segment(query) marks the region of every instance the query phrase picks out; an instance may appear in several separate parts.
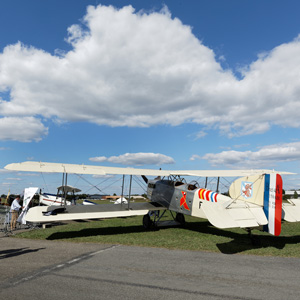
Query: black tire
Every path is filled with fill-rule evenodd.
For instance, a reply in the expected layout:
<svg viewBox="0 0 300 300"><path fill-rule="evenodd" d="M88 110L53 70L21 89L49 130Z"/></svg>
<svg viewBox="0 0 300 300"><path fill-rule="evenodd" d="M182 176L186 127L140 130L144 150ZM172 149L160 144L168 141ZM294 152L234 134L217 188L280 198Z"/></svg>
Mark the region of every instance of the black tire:
<svg viewBox="0 0 300 300"><path fill-rule="evenodd" d="M175 220L183 226L185 225L185 218L183 214L181 213L177 213L176 216Z"/></svg>
<svg viewBox="0 0 300 300"><path fill-rule="evenodd" d="M150 217L149 214L145 214L147 215L144 215L143 220L143 225L144 229L149 230L152 226L153 222Z"/></svg>

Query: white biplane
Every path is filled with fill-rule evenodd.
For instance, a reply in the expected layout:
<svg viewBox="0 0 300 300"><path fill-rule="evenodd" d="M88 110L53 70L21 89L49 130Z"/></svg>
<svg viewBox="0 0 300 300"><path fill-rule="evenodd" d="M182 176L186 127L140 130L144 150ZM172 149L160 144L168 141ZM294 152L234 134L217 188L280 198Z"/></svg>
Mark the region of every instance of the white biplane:
<svg viewBox="0 0 300 300"><path fill-rule="evenodd" d="M41 193L39 195L39 203L43 205L50 206L60 206L66 204L66 205L70 205L73 203L70 201L66 200L67 194L70 193L72 194L73 198L75 198L75 193L77 193L81 191L80 189L73 187L69 185L62 185L57 188L57 194Z"/></svg>
<svg viewBox="0 0 300 300"><path fill-rule="evenodd" d="M219 228L232 228L237 227L244 228L250 232L252 228L263 226L264 230L276 236L280 234L282 219L291 222L300 221L300 200L296 199L289 200L286 204L282 202L282 175L293 174L286 172L278 172L270 170L190 170L182 171L108 167L87 165L39 162L28 161L26 162L9 164L4 168L9 170L54 173L64 173L104 175L108 174L131 175L141 175L147 184L147 191L150 202L141 203L115 204L88 205L41 206L30 208L25 219L30 222L58 222L67 220L121 217L143 215L143 227L148 228L157 223L166 210L176 214L173 218L180 223L185 223L184 215L208 219L211 224ZM187 183L181 176L216 177L241 177L233 182L230 187L228 196L209 190L205 187L200 187L197 182ZM156 176L155 180L148 180L146 176Z"/></svg>

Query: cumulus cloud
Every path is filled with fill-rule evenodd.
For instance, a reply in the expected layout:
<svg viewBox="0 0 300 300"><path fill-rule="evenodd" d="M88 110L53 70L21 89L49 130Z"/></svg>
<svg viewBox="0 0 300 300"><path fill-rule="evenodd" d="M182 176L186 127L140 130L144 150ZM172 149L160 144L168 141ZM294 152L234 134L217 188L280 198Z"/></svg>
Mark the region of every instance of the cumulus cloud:
<svg viewBox="0 0 300 300"><path fill-rule="evenodd" d="M48 132L39 117L72 122L81 121L112 126L137 126L144 127L160 124L178 125L187 122L194 122L206 128L212 126L228 136L237 136L265 132L274 124L283 126L300 127L300 121L297 113L300 107L300 38L279 46L260 57L243 71L243 80L238 80L230 70L224 70L216 59L213 51L204 45L193 35L191 28L172 16L166 6L159 12L135 12L131 5L120 9L100 5L96 7L89 6L81 24L73 24L68 28L66 40L72 47L71 51L54 55L42 50L19 43L5 47L0 57L0 92L9 94L9 99L0 99L0 114L2 126L13 118L18 118L33 124L40 124L40 131L34 126L25 128L27 137L23 138L16 130L10 130L9 136L1 132L0 139L27 141L40 139ZM205 133L199 130L200 138Z"/></svg>
<svg viewBox="0 0 300 300"><path fill-rule="evenodd" d="M168 156L162 154L156 153L127 153L119 156L103 157L105 156L89 158L91 159L88 160L95 162L102 162L107 161L113 163L127 165L134 165L138 166L145 165L154 165L173 164L175 163L174 159Z"/></svg>
<svg viewBox="0 0 300 300"><path fill-rule="evenodd" d="M47 135L49 129L45 127L40 120L33 117L5 117L0 119L0 140L16 140L24 142L29 142L33 140L38 141L40 140L42 136Z"/></svg>
<svg viewBox="0 0 300 300"><path fill-rule="evenodd" d="M246 167L251 168L276 166L275 165L280 162L300 161L300 142L296 142L292 143L278 144L266 146L261 148L257 151L234 151L236 150L223 151L219 153L208 153L201 158L208 161L212 166L225 165L231 167L240 167L244 168Z"/></svg>

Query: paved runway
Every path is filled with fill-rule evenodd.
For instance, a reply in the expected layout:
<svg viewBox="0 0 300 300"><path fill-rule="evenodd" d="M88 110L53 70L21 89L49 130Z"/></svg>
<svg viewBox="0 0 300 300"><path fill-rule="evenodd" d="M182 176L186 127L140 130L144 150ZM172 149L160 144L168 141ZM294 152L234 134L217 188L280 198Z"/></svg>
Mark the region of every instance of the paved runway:
<svg viewBox="0 0 300 300"><path fill-rule="evenodd" d="M300 259L217 254L211 253L113 245L89 244L77 244L53 241L40 241L14 238L10 237L0 237L0 299L41 299L45 300L52 299L68 300L91 299L170 299L174 300L191 299L299 299L300 289Z"/></svg>

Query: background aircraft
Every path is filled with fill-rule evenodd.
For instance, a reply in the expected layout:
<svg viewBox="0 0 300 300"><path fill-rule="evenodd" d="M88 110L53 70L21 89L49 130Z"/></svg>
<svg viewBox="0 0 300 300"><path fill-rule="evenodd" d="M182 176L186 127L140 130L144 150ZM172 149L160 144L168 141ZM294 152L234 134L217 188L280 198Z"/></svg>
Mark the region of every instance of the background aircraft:
<svg viewBox="0 0 300 300"><path fill-rule="evenodd" d="M8 164L4 169L19 171L44 172L104 175L108 174L141 175L148 186L147 192L150 202L113 205L109 204L93 205L70 205L42 207L42 206L30 208L25 219L30 222L53 222L66 220L123 217L137 215L144 215L143 225L146 229L157 224L166 210L170 210L175 220L181 224L185 222L184 215L208 219L211 224L219 228L231 228L238 227L250 230L255 227L262 226L265 231L277 236L281 231L281 219L291 222L300 221L300 200L296 199L289 200L286 204L282 202L282 179L281 174L292 174L287 172L278 172L270 170L170 170L160 170L108 167L57 163L37 162L28 161L28 162ZM187 183L182 176L217 177L241 177L233 182L229 189L229 197L199 186L197 182ZM148 180L146 176L158 176L152 180Z"/></svg>
<svg viewBox="0 0 300 300"><path fill-rule="evenodd" d="M71 201L66 200L67 193L71 193L73 197L73 199L76 198L74 194L80 192L81 190L77 188L67 185L63 185L57 188L57 194L41 193L40 191L39 198L39 203L49 206L60 206L65 204L68 205L72 205Z"/></svg>

